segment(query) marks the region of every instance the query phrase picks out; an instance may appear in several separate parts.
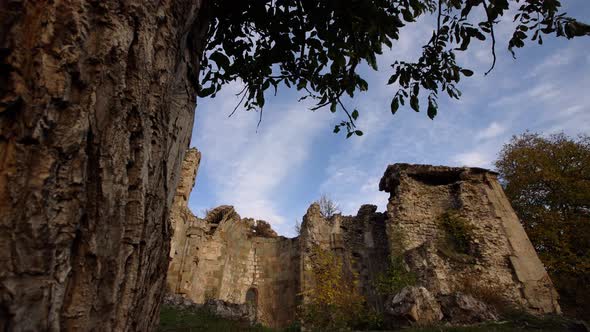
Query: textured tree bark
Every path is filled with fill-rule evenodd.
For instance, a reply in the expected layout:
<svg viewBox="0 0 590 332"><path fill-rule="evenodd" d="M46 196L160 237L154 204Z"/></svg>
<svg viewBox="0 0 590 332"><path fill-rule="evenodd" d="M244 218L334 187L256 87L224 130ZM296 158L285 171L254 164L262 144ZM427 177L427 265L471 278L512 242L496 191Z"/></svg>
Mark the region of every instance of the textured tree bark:
<svg viewBox="0 0 590 332"><path fill-rule="evenodd" d="M133 330L148 331L156 327L168 262L170 230L168 216L185 150L189 143L195 107L195 88L200 56L207 25L202 0L53 0L0 0L0 331L92 330L105 331Z"/></svg>

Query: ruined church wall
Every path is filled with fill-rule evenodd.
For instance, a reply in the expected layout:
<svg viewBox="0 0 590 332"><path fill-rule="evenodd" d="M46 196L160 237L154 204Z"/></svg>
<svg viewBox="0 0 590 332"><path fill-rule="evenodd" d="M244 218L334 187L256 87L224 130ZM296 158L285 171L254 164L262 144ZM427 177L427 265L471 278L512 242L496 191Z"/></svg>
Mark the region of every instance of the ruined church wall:
<svg viewBox="0 0 590 332"><path fill-rule="evenodd" d="M203 303L210 298L235 303L246 303L247 294L255 294L258 321L271 327L285 327L296 319L297 307L315 287L313 250L315 246L331 251L343 258L345 269L357 271L359 290L374 309L385 309L387 294L377 294L375 281L387 268L392 258L399 256L406 263L410 273L415 274L418 284L425 287L442 303L446 295L467 290L465 286L486 288L502 298L534 313L558 313L557 295L545 270L496 178L496 173L476 168L455 168L438 166L397 164L388 167L380 183L380 190L391 193L386 213L376 212L375 205L362 205L356 216L335 215L330 218L322 217L318 204L312 204L303 218L300 237L292 239L277 236L267 223L257 224L256 220L240 217L231 206L221 206L211 210L204 219L197 218L189 211L187 203L201 155L195 150L188 152L183 168L183 177L176 194L171 219L174 229L167 282L169 291L183 295L197 303ZM454 257L442 246L449 236L441 225L441 216L451 210L472 227L469 257Z"/></svg>
<svg viewBox="0 0 590 332"><path fill-rule="evenodd" d="M269 326L285 326L294 319L297 303L297 296L299 289L299 247L298 240L281 237L260 237L254 231L254 219L241 218L231 206L222 206L212 210L205 219L193 218L185 234L184 249L172 260L177 260L173 266L180 266L180 275L170 275L178 270L169 270L169 277L179 284L173 291L178 294L182 294L196 303L203 303L210 299L217 299L232 303L245 303L247 294L250 289L257 295L257 317L260 322Z"/></svg>
<svg viewBox="0 0 590 332"><path fill-rule="evenodd" d="M190 149L186 151L185 158L182 164L181 171L181 175L173 201L170 217L171 227L173 231L170 246L170 261L167 278L167 287L169 291L179 292L180 284L182 277L182 260L185 255L188 237L187 232L190 226L196 219L188 208L188 201L190 193L194 185L201 159L201 153L196 149Z"/></svg>
<svg viewBox="0 0 590 332"><path fill-rule="evenodd" d="M260 321L271 327L279 327L286 326L294 321L297 308L300 289L300 247L298 238L290 239L282 237L273 238L253 237L256 263L256 271L253 286L258 291L258 310L257 314Z"/></svg>
<svg viewBox="0 0 590 332"><path fill-rule="evenodd" d="M391 243L401 243L404 253L412 271L416 272L421 283L434 293L442 295L463 290L466 285L493 290L506 300L534 312L545 313L559 312L556 293L530 242L499 185L494 173L480 169L456 168L398 164L389 167L380 185L381 189L392 193L388 205L388 235ZM473 227L474 261L464 262L445 255L441 245L447 236L440 224L440 215L453 210Z"/></svg>
<svg viewBox="0 0 590 332"><path fill-rule="evenodd" d="M312 204L303 219L302 228L300 239L301 245L301 276L302 280L301 287L302 293L313 292L315 285L313 270L313 264L314 260L312 247L317 246L324 250L329 250L342 257L345 269L358 273L359 291L377 309L383 306L383 296L377 292L374 286L377 276L385 271L389 258L389 252L388 239L385 231L386 223L385 214L376 212L376 205L363 205L356 216L342 216L338 214L329 219L323 218L317 204Z"/></svg>
<svg viewBox="0 0 590 332"><path fill-rule="evenodd" d="M203 303L209 298L219 299L234 303L244 303L245 295L250 285L251 279L247 277L252 275L254 269L252 265L254 261L252 243L248 238L247 232L249 225L243 221L231 219L221 223L217 229L210 235L211 230L206 230L203 235L192 238L192 246L187 250L183 269L192 271L183 278L186 284L185 290L187 297L197 303ZM196 223L204 223L204 219L199 219Z"/></svg>

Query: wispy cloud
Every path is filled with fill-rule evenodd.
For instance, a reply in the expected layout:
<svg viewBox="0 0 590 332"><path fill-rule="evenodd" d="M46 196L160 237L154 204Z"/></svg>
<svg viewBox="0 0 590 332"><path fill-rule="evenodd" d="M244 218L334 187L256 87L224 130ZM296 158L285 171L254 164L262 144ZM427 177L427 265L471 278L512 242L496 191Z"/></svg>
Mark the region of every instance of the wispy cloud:
<svg viewBox="0 0 590 332"><path fill-rule="evenodd" d="M477 140L484 140L496 138L506 132L507 129L506 126L494 121L486 128L477 134L476 137Z"/></svg>
<svg viewBox="0 0 590 332"><path fill-rule="evenodd" d="M457 163L458 165L462 166L475 167L492 168L493 161L495 156L487 151L471 151L467 152L461 153L453 157L453 161Z"/></svg>

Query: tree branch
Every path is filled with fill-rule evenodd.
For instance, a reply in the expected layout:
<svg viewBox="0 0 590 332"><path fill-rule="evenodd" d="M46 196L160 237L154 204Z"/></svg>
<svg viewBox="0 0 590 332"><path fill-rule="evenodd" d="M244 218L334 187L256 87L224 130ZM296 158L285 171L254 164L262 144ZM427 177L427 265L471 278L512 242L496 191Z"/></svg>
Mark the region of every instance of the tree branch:
<svg viewBox="0 0 590 332"><path fill-rule="evenodd" d="M228 115L228 118L232 116L236 111L241 104L243 103L244 99L245 98L247 93L246 92L247 87L248 89L248 85L245 85L243 89L237 94L235 95L238 96L241 94L243 94L242 97L239 102L235 107L233 111Z"/></svg>
<svg viewBox="0 0 590 332"><path fill-rule="evenodd" d="M488 20L489 25L490 23L490 30L492 42L492 50L493 62L490 68L484 75L488 75L494 68L497 60L495 50L495 45L496 43L494 31L493 21L491 18L488 6L485 0L482 1Z"/></svg>

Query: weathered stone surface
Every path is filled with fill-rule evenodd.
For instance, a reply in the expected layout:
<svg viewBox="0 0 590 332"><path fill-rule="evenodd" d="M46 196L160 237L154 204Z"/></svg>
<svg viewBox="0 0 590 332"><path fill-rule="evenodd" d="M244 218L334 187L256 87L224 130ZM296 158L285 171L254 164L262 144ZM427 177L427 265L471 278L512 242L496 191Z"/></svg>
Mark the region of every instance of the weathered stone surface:
<svg viewBox="0 0 590 332"><path fill-rule="evenodd" d="M437 322L443 318L442 303L446 321L453 323L466 323L497 318L494 309L467 293L490 294L505 303L516 305L534 313L559 312L554 290L526 235L518 229L519 224L497 183L494 173L481 169L399 164L388 167L379 187L391 193L387 213L379 213L374 205L362 205L356 216L335 215L328 219L323 218L318 204L312 204L303 218L300 237L292 239L277 236L267 223L248 218L241 218L231 206L221 206L214 209L202 220L188 215L188 228L178 230L179 237L185 234L184 249L177 251L183 254L174 256L171 265L179 267L169 271L169 284L174 283L173 292L184 295L197 303L203 303L210 299L217 299L236 304L255 303L257 319L267 325L282 327L294 320L297 306L315 288L312 249L315 245L342 256L345 269L354 270L359 276L359 289L371 306L400 319L420 324ZM448 237L447 231L441 227L439 219L442 214L454 210L472 229L468 254L453 254L441 246L441 241ZM416 277L416 285L407 287L398 294L379 294L375 288L375 280L387 269L393 255L399 256ZM536 279L543 271L545 278Z"/></svg>
<svg viewBox="0 0 590 332"><path fill-rule="evenodd" d="M391 193L387 209L388 218L387 229L391 243L401 243L410 268L419 276L419 283L426 286L435 296L451 294L462 290L466 281L471 281L472 287L479 288L494 287L497 295L513 305L524 308L533 313L560 313L557 294L543 266L503 192L495 173L479 168L463 168L423 165L395 164L388 167L380 183L380 190ZM474 229L470 243L473 252L468 259L455 259L446 254L440 244L447 235L440 225L440 216L449 211L454 211Z"/></svg>
<svg viewBox="0 0 590 332"><path fill-rule="evenodd" d="M224 301L216 304L222 314L230 314L223 308L227 303L230 313L233 308L241 308L244 303L250 303L254 309L254 318L268 326L281 326L290 323L294 318L299 281L299 259L298 240L278 237L266 222L247 218L242 219L232 206L225 205L212 209L203 220L190 215L187 220L189 225L186 229L178 228L179 237L184 230L184 242L179 241L183 246L172 259L170 266L176 268L169 270L168 283L170 291L183 295L197 303L205 303L210 300ZM177 221L176 225L183 225Z"/></svg>
<svg viewBox="0 0 590 332"><path fill-rule="evenodd" d="M198 304L187 298L179 294L173 294L169 293L165 295L162 303L166 305L172 306L182 310L194 310L202 308L204 304Z"/></svg>
<svg viewBox="0 0 590 332"><path fill-rule="evenodd" d="M180 166L191 136L195 104L195 86L207 23L202 17L201 0L123 1L108 0L24 1L0 1L0 330L21 331L93 330L98 331L149 331L156 325L167 269L170 231L168 215L178 181Z"/></svg>
<svg viewBox="0 0 590 332"><path fill-rule="evenodd" d="M302 274L301 293L311 292L315 286L312 270L313 259L311 255L313 246L317 246L323 249L332 251L341 256L346 269L353 269L358 273L360 292L374 308L383 309L386 297L376 291L374 281L387 267L389 260L389 245L386 233L386 214L376 212L377 207L373 205L364 205L360 207L356 216L344 216L337 214L326 220L320 212L319 204L314 203L308 209L303 218L299 240L301 248Z"/></svg>
<svg viewBox="0 0 590 332"><path fill-rule="evenodd" d="M439 321L444 317L440 306L435 297L424 287L418 287L410 286L404 288L392 298L388 302L386 306L386 312L395 319L400 320L406 320L410 322L426 325L427 324L432 324Z"/></svg>
<svg viewBox="0 0 590 332"><path fill-rule="evenodd" d="M203 307L212 313L218 316L226 319L235 320L246 321L252 323L256 322L256 312L255 308L247 303L241 304L227 302L222 300L214 299L210 299L205 302Z"/></svg>
<svg viewBox="0 0 590 332"><path fill-rule="evenodd" d="M462 324L470 324L487 321L493 321L498 319L498 314L496 309L488 305L468 294L458 292L450 295L443 296L438 300L440 301L445 320L453 323Z"/></svg>
<svg viewBox="0 0 590 332"><path fill-rule="evenodd" d="M167 288L170 293L179 293L179 285L182 275L182 259L186 245L187 238L186 234L189 227L196 219L188 207L188 199L195 182L201 158L200 152L196 149L189 149L186 153L181 170L181 178L175 194L169 220L172 228L172 237L170 247L170 262L167 275Z"/></svg>

